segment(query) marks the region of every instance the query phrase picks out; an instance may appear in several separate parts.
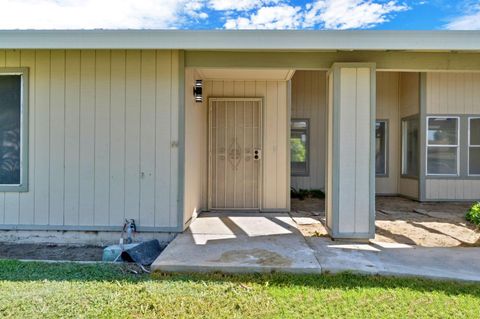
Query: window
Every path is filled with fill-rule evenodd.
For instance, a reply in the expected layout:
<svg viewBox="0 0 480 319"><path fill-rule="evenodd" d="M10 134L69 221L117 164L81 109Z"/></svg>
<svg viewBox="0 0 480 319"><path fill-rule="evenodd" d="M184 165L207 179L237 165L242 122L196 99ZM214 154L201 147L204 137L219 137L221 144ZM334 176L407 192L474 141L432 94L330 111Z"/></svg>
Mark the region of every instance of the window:
<svg viewBox="0 0 480 319"><path fill-rule="evenodd" d="M419 173L419 124L418 117L414 117L406 118L402 120L402 175L408 177L418 177Z"/></svg>
<svg viewBox="0 0 480 319"><path fill-rule="evenodd" d="M468 141L468 151L469 155L468 164L468 175L480 175L480 116L475 118L469 118Z"/></svg>
<svg viewBox="0 0 480 319"><path fill-rule="evenodd" d="M459 130L459 117L427 117L427 175L458 175L458 170Z"/></svg>
<svg viewBox="0 0 480 319"><path fill-rule="evenodd" d="M291 124L291 135L290 139L291 153L291 174L295 176L308 176L309 172L309 121L305 119L292 119Z"/></svg>
<svg viewBox="0 0 480 319"><path fill-rule="evenodd" d="M376 120L376 134L375 132L376 139L376 176L387 176L387 143L388 135L387 131L388 129L388 125L386 120Z"/></svg>
<svg viewBox="0 0 480 319"><path fill-rule="evenodd" d="M26 122L28 124L26 108L26 88L27 82L25 69L0 69L0 191L27 191L27 142L28 134Z"/></svg>

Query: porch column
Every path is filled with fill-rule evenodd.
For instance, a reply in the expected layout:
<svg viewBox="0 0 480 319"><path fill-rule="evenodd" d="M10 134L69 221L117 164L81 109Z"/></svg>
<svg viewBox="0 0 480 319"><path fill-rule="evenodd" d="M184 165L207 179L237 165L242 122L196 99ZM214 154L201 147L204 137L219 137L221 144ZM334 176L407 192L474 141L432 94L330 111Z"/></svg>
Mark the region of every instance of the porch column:
<svg viewBox="0 0 480 319"><path fill-rule="evenodd" d="M373 238L375 233L375 158L374 154L375 140L375 108L376 84L375 63L334 63L328 74L327 142L326 179L326 213L327 227L332 238L347 238L366 239Z"/></svg>

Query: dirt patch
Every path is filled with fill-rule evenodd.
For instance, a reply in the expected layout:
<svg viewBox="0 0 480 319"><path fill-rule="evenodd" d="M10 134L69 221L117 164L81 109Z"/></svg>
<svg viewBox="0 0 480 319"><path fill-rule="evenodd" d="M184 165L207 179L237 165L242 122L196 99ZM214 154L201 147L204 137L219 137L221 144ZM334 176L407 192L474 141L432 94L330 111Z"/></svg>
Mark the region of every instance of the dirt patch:
<svg viewBox="0 0 480 319"><path fill-rule="evenodd" d="M480 247L480 232L476 226L466 221L465 214L471 203L460 202L422 203L399 197L376 197L376 236L374 241L378 242L397 243L430 247ZM319 220L322 224L299 225L300 230L304 236L328 236L325 226L324 201L319 199L308 199L302 200L292 199L292 218L298 216L302 217L306 216Z"/></svg>
<svg viewBox="0 0 480 319"><path fill-rule="evenodd" d="M0 243L0 258L7 259L20 259L43 260L56 260L79 261L102 261L103 248L96 246L82 246L62 245L40 244L30 244Z"/></svg>
<svg viewBox="0 0 480 319"><path fill-rule="evenodd" d="M324 225L325 225L325 204L324 199L312 198L302 200L298 199L291 199L291 210L290 215L297 224L298 228L303 235L307 237L324 237L328 236L328 232ZM311 223L305 222L309 219L313 220ZM299 222L300 219L303 222Z"/></svg>

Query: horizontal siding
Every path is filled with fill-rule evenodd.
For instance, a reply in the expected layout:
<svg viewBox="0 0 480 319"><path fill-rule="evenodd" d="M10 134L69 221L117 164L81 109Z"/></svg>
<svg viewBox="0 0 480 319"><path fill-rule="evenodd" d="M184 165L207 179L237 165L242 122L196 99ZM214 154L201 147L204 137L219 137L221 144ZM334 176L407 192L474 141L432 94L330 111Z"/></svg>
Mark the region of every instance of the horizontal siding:
<svg viewBox="0 0 480 319"><path fill-rule="evenodd" d="M121 226L125 218L135 218L139 227L177 227L177 169L178 151L171 143L178 141L178 52L147 50L0 50L0 67L28 67L30 72L29 101L30 120L29 167L29 193L0 193L0 222L4 224L25 225L74 226L102 227Z"/></svg>
<svg viewBox="0 0 480 319"><path fill-rule="evenodd" d="M480 114L480 73L427 73L426 102L427 114Z"/></svg>
<svg viewBox="0 0 480 319"><path fill-rule="evenodd" d="M310 135L309 174L308 176L291 176L291 182L293 188L300 189L324 189L325 185L325 159L326 131L325 127L326 123L326 72L322 71L297 71L292 78L291 83L291 118L309 119L310 126L309 131Z"/></svg>
<svg viewBox="0 0 480 319"><path fill-rule="evenodd" d="M430 179L426 181L426 200L478 200L480 197L480 180L459 180L437 179Z"/></svg>

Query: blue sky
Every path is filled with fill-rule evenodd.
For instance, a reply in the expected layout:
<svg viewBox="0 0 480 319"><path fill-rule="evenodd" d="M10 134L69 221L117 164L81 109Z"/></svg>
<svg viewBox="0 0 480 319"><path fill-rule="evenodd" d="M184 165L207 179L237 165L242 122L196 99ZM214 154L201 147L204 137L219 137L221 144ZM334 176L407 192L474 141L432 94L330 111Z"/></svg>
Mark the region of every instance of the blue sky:
<svg viewBox="0 0 480 319"><path fill-rule="evenodd" d="M480 30L480 0L356 0L0 0L0 29L140 29L144 28L163 29L370 29L393 30L439 30L443 29Z"/></svg>

